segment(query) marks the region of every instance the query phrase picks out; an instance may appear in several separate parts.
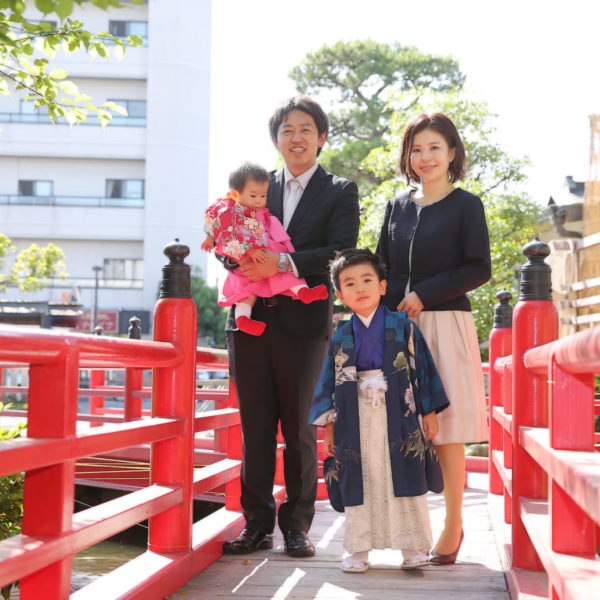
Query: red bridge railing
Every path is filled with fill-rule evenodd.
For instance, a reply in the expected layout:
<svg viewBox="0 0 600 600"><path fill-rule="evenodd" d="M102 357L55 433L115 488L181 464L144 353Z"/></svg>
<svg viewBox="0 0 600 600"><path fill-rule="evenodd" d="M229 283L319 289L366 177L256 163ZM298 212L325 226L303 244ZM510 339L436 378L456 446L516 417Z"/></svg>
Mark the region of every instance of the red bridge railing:
<svg viewBox="0 0 600 600"><path fill-rule="evenodd" d="M176 242L164 250L171 260L163 269L163 284L154 319L154 341L112 338L92 335L65 334L14 326L0 326L0 361L29 366L27 437L6 441L0 445L0 476L25 470L23 533L0 542L0 587L20 579L22 600L76 598L165 598L221 556L223 540L238 533L244 522L239 510L241 439L237 402L232 385L226 407L195 416L195 369L222 369L228 364L224 352L196 349L196 309L189 292L189 266L183 262L189 250ZM149 486L80 512L73 514L75 463L80 459L142 444L152 444ZM148 518L149 522L148 551L71 595L70 588L72 555ZM76 429L79 368L126 368L129 375L125 386L130 398L123 417L102 416L90 418L115 422L88 429ZM193 469L194 435L207 429L221 432L220 444L227 456L201 469ZM193 497L226 485L226 506L195 523L191 522ZM142 418L139 371L152 368L152 417Z"/></svg>
<svg viewBox="0 0 600 600"><path fill-rule="evenodd" d="M490 338L490 493L504 496L504 523L509 524L507 544L503 555L511 597L531 600L538 598L585 600L600 597L600 562L597 558L600 518L600 454L596 452L594 426L594 374L600 373L600 326L556 341L558 326L557 314L551 299L550 267L543 261L549 252L548 246L536 240L524 248L529 261L523 268L521 278L521 295L514 312L512 328L508 292L499 294L500 305L496 308L495 325ZM508 528L497 520L494 525L499 533Z"/></svg>

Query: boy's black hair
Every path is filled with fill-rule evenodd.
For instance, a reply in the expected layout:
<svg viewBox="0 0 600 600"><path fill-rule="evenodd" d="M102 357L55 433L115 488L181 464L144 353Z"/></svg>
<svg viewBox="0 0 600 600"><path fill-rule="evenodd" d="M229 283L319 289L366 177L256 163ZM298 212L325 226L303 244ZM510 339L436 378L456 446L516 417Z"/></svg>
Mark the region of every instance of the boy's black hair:
<svg viewBox="0 0 600 600"><path fill-rule="evenodd" d="M337 252L330 266L330 275L333 286L336 291L340 291L340 275L346 268L360 264L371 264L380 281L386 279L386 266L380 256L367 249L349 248Z"/></svg>
<svg viewBox="0 0 600 600"><path fill-rule="evenodd" d="M277 138L279 127L287 118L290 112L297 110L304 112L311 116L315 122L319 137L324 133L328 135L329 127L329 121L327 115L320 105L311 98L305 95L298 95L290 99L278 107L272 116L269 121L269 126L270 134L273 142L277 147ZM317 157L320 153L322 148L318 148L317 153Z"/></svg>
<svg viewBox="0 0 600 600"><path fill-rule="evenodd" d="M249 179L260 183L269 181L270 179L269 173L262 166L248 162L244 162L240 167L230 173L228 182L230 188L236 190L241 193Z"/></svg>

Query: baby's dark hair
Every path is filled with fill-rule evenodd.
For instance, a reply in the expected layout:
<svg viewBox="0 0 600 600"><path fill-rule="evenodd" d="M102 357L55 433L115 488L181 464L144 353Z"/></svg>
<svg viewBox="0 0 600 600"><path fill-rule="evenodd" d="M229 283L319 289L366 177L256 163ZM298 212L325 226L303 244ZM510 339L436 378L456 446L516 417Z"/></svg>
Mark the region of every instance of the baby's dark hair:
<svg viewBox="0 0 600 600"><path fill-rule="evenodd" d="M249 179L260 183L269 181L270 177L268 172L262 166L248 162L244 162L240 167L230 173L228 182L230 188L236 190L241 193Z"/></svg>
<svg viewBox="0 0 600 600"><path fill-rule="evenodd" d="M374 253L368 249L349 248L337 252L330 266L330 274L332 283L336 291L340 291L340 276L343 270L349 267L361 264L371 264L380 281L386 279L386 268L385 264L379 255Z"/></svg>

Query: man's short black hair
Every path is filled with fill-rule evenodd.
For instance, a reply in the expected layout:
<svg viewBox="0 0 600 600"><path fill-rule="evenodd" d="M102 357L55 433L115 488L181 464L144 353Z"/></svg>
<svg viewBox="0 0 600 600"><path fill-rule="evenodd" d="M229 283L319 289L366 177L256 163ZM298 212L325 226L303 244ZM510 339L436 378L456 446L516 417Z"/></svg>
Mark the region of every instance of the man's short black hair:
<svg viewBox="0 0 600 600"><path fill-rule="evenodd" d="M350 248L337 252L330 266L330 275L333 286L336 291L340 291L340 276L343 271L349 267L361 264L368 264L372 266L380 281L386 280L386 266L380 256L367 249Z"/></svg>
<svg viewBox="0 0 600 600"><path fill-rule="evenodd" d="M316 101L305 95L298 95L290 99L278 107L272 116L269 121L269 127L271 138L277 147L277 137L279 128L292 110L298 110L308 114L312 117L315 122L319 137L324 133L328 135L329 127L329 123L327 115L320 105ZM321 147L317 151L317 156L321 153Z"/></svg>
<svg viewBox="0 0 600 600"><path fill-rule="evenodd" d="M234 189L241 193L249 179L258 183L269 182L270 179L269 174L262 166L248 162L244 162L241 166L230 173L228 182L230 189Z"/></svg>

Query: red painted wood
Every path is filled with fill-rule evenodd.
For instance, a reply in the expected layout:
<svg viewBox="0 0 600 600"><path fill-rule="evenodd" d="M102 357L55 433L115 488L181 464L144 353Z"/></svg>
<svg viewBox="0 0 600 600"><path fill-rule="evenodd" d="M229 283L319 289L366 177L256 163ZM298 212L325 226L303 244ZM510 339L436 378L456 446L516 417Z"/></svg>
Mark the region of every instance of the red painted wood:
<svg viewBox="0 0 600 600"><path fill-rule="evenodd" d="M228 428L227 433L227 458L242 461L242 442L241 425L233 425ZM241 484L238 478L227 483L226 488L226 500L225 505L228 510L233 511L241 511L240 497L241 495ZM233 381L230 381L229 390L229 398L228 402L229 408L238 408L238 402L237 395ZM236 536L240 531L235 531Z"/></svg>
<svg viewBox="0 0 600 600"><path fill-rule="evenodd" d="M90 390L105 386L105 370L94 369L90 371ZM99 414L100 410L104 407L104 397L90 396L89 399L89 412L93 415ZM101 426L103 422L92 422L90 426L95 427Z"/></svg>
<svg viewBox="0 0 600 600"><path fill-rule="evenodd" d="M520 517L520 501L521 497L532 498L548 498L548 481L546 473L519 444L519 427L524 426L546 427L548 423L547 377L541 377L530 372L524 364L523 357L526 351L533 347L545 344L556 339L558 330L558 319L556 310L552 302L548 300L518 301L513 312L513 376L512 389L513 411L513 434L512 438L513 456L512 535L513 567L541 570L542 565Z"/></svg>
<svg viewBox="0 0 600 600"><path fill-rule="evenodd" d="M567 491L572 498L596 523L600 524L600 485L598 481L598 473L600 473L600 454L596 452L563 451L550 448L549 441L549 433L547 429L532 428L521 431L521 444L525 449L548 473L554 481Z"/></svg>
<svg viewBox="0 0 600 600"><path fill-rule="evenodd" d="M557 353L551 360L550 411L550 444L554 449L593 451L594 447L594 377L593 372L582 374L570 374L561 365L557 364Z"/></svg>
<svg viewBox="0 0 600 600"><path fill-rule="evenodd" d="M91 430L84 430L65 439L40 439L20 438L3 442L1 450L2 460L0 464L0 474L9 474L18 471L51 466L64 460L73 461L82 457L95 455L141 443L170 438L183 433L184 427L183 421L156 418L137 422L109 425Z"/></svg>
<svg viewBox="0 0 600 600"><path fill-rule="evenodd" d="M549 583L556 591L557 596L562 600L596 600L598 596L598 588L596 584L600 579L600 562L589 556L572 555L554 552L551 547L548 507L548 502L544 500L522 499L520 503L520 512L529 534L539 552L540 559L547 574Z"/></svg>
<svg viewBox="0 0 600 600"><path fill-rule="evenodd" d="M466 472L474 472L483 473L488 472L489 463L491 459L487 457L467 456L466 455L465 460Z"/></svg>
<svg viewBox="0 0 600 600"><path fill-rule="evenodd" d="M69 334L48 330L38 330L25 326L0 325L0 361L46 364L57 362L64 353L74 348L78 348L81 368L92 367L116 368L129 366L140 367L156 366L163 367L173 366L182 361L182 354L170 344L166 343L82 334Z"/></svg>
<svg viewBox="0 0 600 600"><path fill-rule="evenodd" d="M240 461L229 459L225 459L218 462L194 471L194 478L193 495L196 496L199 494L214 490L215 488L228 482L234 479L239 478L241 467Z"/></svg>
<svg viewBox="0 0 600 600"><path fill-rule="evenodd" d="M143 369L133 368L127 368L125 371L125 378L124 415L125 421L137 420L142 418L142 397L134 392L142 390L143 376Z"/></svg>
<svg viewBox="0 0 600 600"><path fill-rule="evenodd" d="M173 343L182 359L177 367L153 369L153 382L152 413L154 417L184 419L184 434L171 439L155 442L152 448L151 482L166 485L180 485L183 489L183 500L181 504L151 518L149 522L149 550L162 553L185 552L191 550L193 454L194 424L195 405L194 401L196 362L196 307L191 298L161 298L156 305L154 316L154 340Z"/></svg>
<svg viewBox="0 0 600 600"><path fill-rule="evenodd" d="M151 486L77 513L73 517L72 530L50 539L44 536L20 535L0 542L0 587L13 581L16 572L22 576L31 574L52 564L54 557L80 551L136 524L172 506L181 501L181 490L160 486Z"/></svg>
<svg viewBox="0 0 600 600"><path fill-rule="evenodd" d="M503 406L502 387L502 375L494 368L488 368L489 380L490 427L489 454L490 492L496 494L503 494L502 479L495 466L492 457L492 450L503 450L504 438L504 433L502 425L495 417L494 407ZM490 365L495 365L496 360L501 357L510 355L512 351L512 328L495 327L491 330L489 341L489 349Z"/></svg>
<svg viewBox="0 0 600 600"><path fill-rule="evenodd" d="M78 377L77 350L72 349L53 365L31 365L29 373L28 426L26 435L30 438L63 438L74 435L76 426ZM74 462L68 460L57 464L26 471L23 506L24 510L22 529L25 536L60 536L71 529L74 495ZM21 600L38 600L40 590L44 590L45 599L59 600L69 596L72 555L67 554L41 570L21 578Z"/></svg>
<svg viewBox="0 0 600 600"><path fill-rule="evenodd" d="M196 433L210 430L226 428L231 425L236 425L240 424L240 420L239 411L234 408L226 408L208 412L200 416L195 417L194 422L194 429Z"/></svg>

